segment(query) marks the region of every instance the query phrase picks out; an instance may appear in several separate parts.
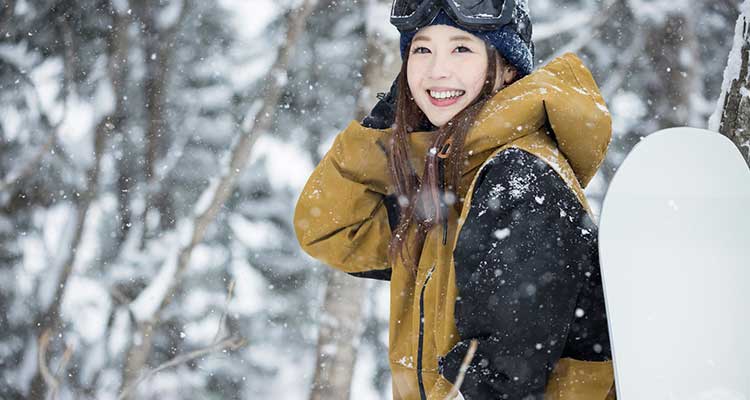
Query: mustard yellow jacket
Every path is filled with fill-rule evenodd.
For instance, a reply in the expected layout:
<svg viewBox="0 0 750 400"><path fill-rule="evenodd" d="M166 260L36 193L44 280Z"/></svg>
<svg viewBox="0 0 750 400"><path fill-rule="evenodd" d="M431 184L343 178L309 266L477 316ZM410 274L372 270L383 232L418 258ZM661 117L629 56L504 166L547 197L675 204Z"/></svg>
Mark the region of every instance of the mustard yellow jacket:
<svg viewBox="0 0 750 400"><path fill-rule="evenodd" d="M495 156L510 148L522 149L542 160L562 178L586 211L591 213L583 191L604 159L611 135L610 115L591 74L576 55L568 53L502 90L487 102L477 119L478 123L468 134L465 145L469 158L463 172L457 202L449 209L447 245L443 245L443 229L435 229L427 235L415 278L401 265L388 265L387 251L391 233L384 197L395 192L387 168L386 146L391 130L367 129L354 121L337 136L331 148L313 172L299 198L294 217L295 230L302 248L311 256L341 271L352 273L391 269L389 347L394 399L444 399L453 385L440 374L438 360L452 350L461 339L454 316L457 292L454 249L471 204L476 178ZM547 380L544 398L566 400L602 400L613 396L613 369L610 361L598 362L561 358ZM412 164L420 176L433 132L415 132L410 135Z"/></svg>

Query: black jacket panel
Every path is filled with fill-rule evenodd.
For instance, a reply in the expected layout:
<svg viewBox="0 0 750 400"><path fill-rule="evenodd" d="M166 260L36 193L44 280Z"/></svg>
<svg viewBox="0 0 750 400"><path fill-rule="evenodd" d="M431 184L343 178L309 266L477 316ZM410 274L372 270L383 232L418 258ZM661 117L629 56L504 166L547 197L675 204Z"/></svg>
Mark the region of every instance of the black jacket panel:
<svg viewBox="0 0 750 400"><path fill-rule="evenodd" d="M454 253L458 295L455 305L455 317L461 340L441 361L442 374L453 383L471 339L478 339L479 345L460 390L467 400L502 399L542 399L548 375L561 357L572 357L580 360L603 361L611 357L599 268L597 244L598 229L585 211L575 194L552 168L538 157L519 149L510 148L495 156L477 179L467 218L460 232Z"/></svg>

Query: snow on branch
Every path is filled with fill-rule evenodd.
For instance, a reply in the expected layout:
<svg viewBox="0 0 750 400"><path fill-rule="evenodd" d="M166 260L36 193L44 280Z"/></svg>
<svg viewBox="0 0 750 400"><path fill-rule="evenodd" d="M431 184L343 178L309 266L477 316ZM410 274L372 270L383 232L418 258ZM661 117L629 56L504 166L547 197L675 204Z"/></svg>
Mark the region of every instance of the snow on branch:
<svg viewBox="0 0 750 400"><path fill-rule="evenodd" d="M566 13L550 22L538 24L535 25L533 31L533 39L535 43L550 39L555 38L559 35L591 25L594 16L593 12L577 10L575 11Z"/></svg>
<svg viewBox="0 0 750 400"><path fill-rule="evenodd" d="M732 140L738 147L746 161L750 164L750 24L750 0L744 0L740 7L740 14L736 24L733 44L724 73L721 93L715 110L709 120L709 129L720 132Z"/></svg>
<svg viewBox="0 0 750 400"><path fill-rule="evenodd" d="M278 79L282 74L285 78L293 49L305 26L305 22L317 4L317 0L305 0L300 7L288 14L288 27L286 40L281 46L269 73L264 86L258 97L262 98L262 105L255 116L250 128L242 132L238 141L232 148L229 159L215 185L211 185L207 192L201 195L202 200L194 212L195 217L185 224L190 228L188 232L178 232L178 242L175 259L168 259L162 268L152 291L151 285L143 291L133 303L141 311L137 317L140 321L136 335L142 340L127 350L127 362L123 369L123 379L121 383L122 399L132 399L132 390L142 379L141 372L144 368L152 345L153 331L157 329L160 323L160 315L171 301L188 267L193 250L203 239L207 230L221 210L234 188L240 173L246 166L255 143L259 137L270 129L282 94L285 79ZM243 343L231 341L223 344L230 347L241 346ZM204 350L208 352L217 351L216 346ZM195 357L204 354L200 352L187 357Z"/></svg>
<svg viewBox="0 0 750 400"><path fill-rule="evenodd" d="M193 248L202 241L207 230L218 214L234 188L237 179L249 160L251 151L258 137L265 133L270 129L283 88L284 80L274 79L267 79L261 94L264 98L263 105L255 116L255 120L250 129L242 133L240 138L232 150L228 166L221 169L225 173L201 195L201 199L194 210L195 216L186 244L181 241L181 248L176 260L176 266L165 264L161 270L167 272L153 284L162 285L167 282L169 286L167 290L158 290L162 294L158 307L151 306L140 308L149 310L138 315L139 320L158 320L158 315L169 303L189 263ZM294 46L304 27L308 17L312 12L318 0L307 0L290 15L286 41L282 45L268 76L275 77L281 74L285 75ZM148 288L135 300L135 304L151 303L155 292ZM150 296L149 300L141 299L142 296Z"/></svg>

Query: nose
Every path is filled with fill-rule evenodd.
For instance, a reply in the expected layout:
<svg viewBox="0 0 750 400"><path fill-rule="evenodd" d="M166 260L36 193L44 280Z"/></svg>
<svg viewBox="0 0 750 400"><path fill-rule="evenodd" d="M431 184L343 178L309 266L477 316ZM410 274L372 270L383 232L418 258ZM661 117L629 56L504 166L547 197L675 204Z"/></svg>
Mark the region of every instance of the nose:
<svg viewBox="0 0 750 400"><path fill-rule="evenodd" d="M443 55L438 52L435 56L431 57L431 62L429 66L429 71L428 71L430 79L435 80L446 78L450 77L452 72L450 67L450 63L447 55Z"/></svg>

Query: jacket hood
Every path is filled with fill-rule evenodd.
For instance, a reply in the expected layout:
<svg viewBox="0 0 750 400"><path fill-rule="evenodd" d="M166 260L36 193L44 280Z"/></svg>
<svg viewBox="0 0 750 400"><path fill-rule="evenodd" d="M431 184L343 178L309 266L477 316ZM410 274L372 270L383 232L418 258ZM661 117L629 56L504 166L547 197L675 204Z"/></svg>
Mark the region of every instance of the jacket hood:
<svg viewBox="0 0 750 400"><path fill-rule="evenodd" d="M474 126L468 133L464 149L469 154L468 163L463 171L464 175L474 172L493 151L515 140L547 128L555 140L559 151L565 156L582 188L586 187L604 160L611 137L611 116L595 82L590 72L574 53L566 53L534 72L500 91L484 105L478 116ZM431 144L434 132L413 132L411 136L412 156L413 165L420 174L428 148Z"/></svg>

